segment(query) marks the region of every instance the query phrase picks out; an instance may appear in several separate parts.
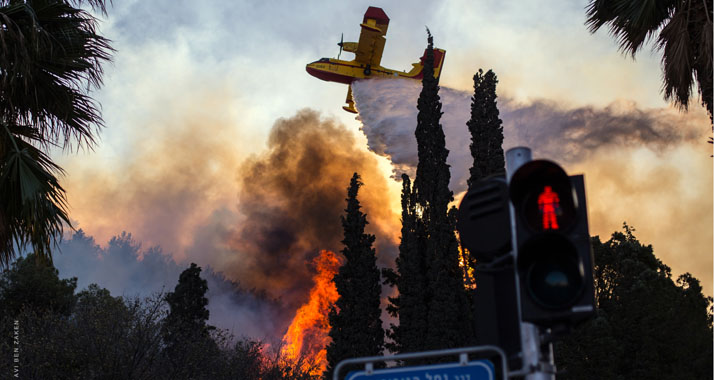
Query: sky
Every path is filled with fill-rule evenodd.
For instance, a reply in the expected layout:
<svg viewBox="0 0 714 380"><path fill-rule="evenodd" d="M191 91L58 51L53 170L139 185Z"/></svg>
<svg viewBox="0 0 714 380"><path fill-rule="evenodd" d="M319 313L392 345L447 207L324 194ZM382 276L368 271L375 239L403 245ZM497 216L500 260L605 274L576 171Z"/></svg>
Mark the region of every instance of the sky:
<svg viewBox="0 0 714 380"><path fill-rule="evenodd" d="M434 36L434 45L447 51L440 83L445 113L442 118L452 170L452 189L456 197L463 193L469 157L466 129L474 73L480 68L497 73L499 104L504 122L505 148L521 145L531 146L534 157L560 162L570 174L585 174L591 233L607 240L626 220L642 243L652 244L656 255L671 267L675 277L687 271L702 281L706 294L712 295L712 167L709 119L695 96L688 113L680 113L662 99L659 55L647 47L634 58L622 54L606 29L591 35L584 24L586 2L569 0L530 2L472 1L363 1L341 2L307 1L115 1L99 28L116 49L112 63L105 66L104 86L93 94L101 104L105 125L94 149L53 153L66 172L62 182L67 191L72 222L102 247L124 230L144 247L156 247L182 266L195 261L247 286L298 306L309 288L310 260L321 248L339 250L339 218L351 171L360 171L364 184L361 193L382 266L392 265L399 234L399 183L390 177L414 167L414 133L418 82L401 83L369 82L355 87L359 117L342 111L347 86L319 80L305 73L305 64L324 57L337 57L339 40L358 41L361 18L369 5L383 8L391 20L381 65L406 71L424 53L427 26Z"/></svg>

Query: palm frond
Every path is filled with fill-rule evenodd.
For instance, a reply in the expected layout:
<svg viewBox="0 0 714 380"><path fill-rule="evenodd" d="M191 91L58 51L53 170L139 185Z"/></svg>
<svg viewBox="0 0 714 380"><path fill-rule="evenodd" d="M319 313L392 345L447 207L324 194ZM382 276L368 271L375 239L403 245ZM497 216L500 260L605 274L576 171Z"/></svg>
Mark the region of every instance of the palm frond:
<svg viewBox="0 0 714 380"><path fill-rule="evenodd" d="M694 73L702 103L708 111L713 127L714 125L714 85L712 76L713 46L713 35L712 14L713 8L711 4L707 5L707 0L702 0L693 4L694 18L694 22L690 24L690 33L692 33L694 39L698 40L698 44L695 47L697 54L694 60Z"/></svg>
<svg viewBox="0 0 714 380"><path fill-rule="evenodd" d="M102 84L102 64L111 60L112 49L108 40L97 33L97 20L81 7L86 5L106 16L106 0L40 0L28 1L0 0L0 265L8 265L14 254L16 243L21 247L31 244L39 257L51 262L51 249L61 238L64 226L71 226L67 213L66 195L57 178L63 172L42 149L57 146L71 149L73 145L93 147L97 130L103 126L99 105L88 94Z"/></svg>
<svg viewBox="0 0 714 380"><path fill-rule="evenodd" d="M113 51L108 40L98 35L96 29L97 20L83 10L74 8L64 2L47 2L33 2L34 8L24 3L14 4L6 8L0 8L0 17L7 26L0 31L0 45L12 54L0 54L0 71L5 74L0 82L0 111L6 115L6 119L17 119L19 124L32 124L40 130L42 144L57 144L70 149L75 141L80 146L93 147L95 131L103 125L99 107L87 92L102 85L102 63L110 60Z"/></svg>
<svg viewBox="0 0 714 380"><path fill-rule="evenodd" d="M693 78L692 74L694 54L688 30L689 18L689 8L678 8L672 16L669 22L662 30L659 36L658 44L663 53L662 59L664 82L663 87L665 99L674 101L676 105L686 110L688 106L688 102L692 92Z"/></svg>
<svg viewBox="0 0 714 380"><path fill-rule="evenodd" d="M80 7L86 4L90 6L93 10L100 12L103 16L107 15L106 7L107 3L112 4L112 0L107 1L103 0L72 0L67 3L76 7Z"/></svg>
<svg viewBox="0 0 714 380"><path fill-rule="evenodd" d="M594 33L602 27L609 24L609 32L617 41L622 52L630 54L634 57L637 51L648 41L653 38L658 30L665 24L676 4L677 0L592 0L586 7L587 18L586 23L590 32Z"/></svg>
<svg viewBox="0 0 714 380"><path fill-rule="evenodd" d="M71 227L67 212L67 203L64 190L60 185L55 173L60 175L64 172L43 152L27 142L12 135L8 126L4 124L3 147L10 145L10 149L5 149L0 166L0 264L7 266L14 257L14 245L18 244L23 249L28 243L32 245L38 257L51 263L51 249L61 238L65 225Z"/></svg>

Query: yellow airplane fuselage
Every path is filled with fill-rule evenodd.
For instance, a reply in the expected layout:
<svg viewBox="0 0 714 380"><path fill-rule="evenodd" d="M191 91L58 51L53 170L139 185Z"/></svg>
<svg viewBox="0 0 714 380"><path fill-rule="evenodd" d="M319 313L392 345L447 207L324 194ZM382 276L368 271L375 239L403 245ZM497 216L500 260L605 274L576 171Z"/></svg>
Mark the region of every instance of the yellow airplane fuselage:
<svg viewBox="0 0 714 380"><path fill-rule="evenodd" d="M376 78L380 77L418 79L423 79L422 64L414 63L412 69L408 72L395 70L379 66L374 67L353 61L347 61L329 58L325 58L308 64L306 69L309 74L322 80L336 82L346 84L351 84L354 80ZM439 72L435 69L435 77L439 77Z"/></svg>
<svg viewBox="0 0 714 380"><path fill-rule="evenodd" d="M420 62L412 64L410 72L394 70L380 66L371 66L355 61L348 61L331 58L323 58L317 61L307 64L306 71L311 75L322 80L341 83L350 85L353 81L362 79L383 78L401 78L419 80L423 79L423 61L425 57L422 57ZM434 50L434 76L439 79L445 56L445 50L436 48ZM352 104L344 109L352 113L356 112ZM347 96L351 101L351 94Z"/></svg>

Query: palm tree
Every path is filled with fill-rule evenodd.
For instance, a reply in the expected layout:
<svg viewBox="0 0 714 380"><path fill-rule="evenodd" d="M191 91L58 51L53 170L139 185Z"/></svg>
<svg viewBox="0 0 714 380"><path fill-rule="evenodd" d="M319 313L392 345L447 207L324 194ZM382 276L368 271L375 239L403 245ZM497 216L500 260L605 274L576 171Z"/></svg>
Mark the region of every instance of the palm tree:
<svg viewBox="0 0 714 380"><path fill-rule="evenodd" d="M79 7L85 4L106 15L105 0L0 0L0 265L7 266L19 250L30 244L41 259L51 261L51 247L61 239L64 227L72 227L68 217L65 192L56 178L64 173L52 160L46 152L53 147L69 150L80 147L93 148L98 130L103 124L98 104L89 96L90 91L102 85L102 63L110 60L113 51L108 40L96 33L97 19Z"/></svg>
<svg viewBox="0 0 714 380"><path fill-rule="evenodd" d="M610 32L617 40L622 51L633 55L649 40L657 34L657 48L662 51L663 81L664 97L686 111L695 79L703 103L714 123L712 104L712 5L710 0L590 0L587 9L587 24L592 34L605 24L609 25Z"/></svg>

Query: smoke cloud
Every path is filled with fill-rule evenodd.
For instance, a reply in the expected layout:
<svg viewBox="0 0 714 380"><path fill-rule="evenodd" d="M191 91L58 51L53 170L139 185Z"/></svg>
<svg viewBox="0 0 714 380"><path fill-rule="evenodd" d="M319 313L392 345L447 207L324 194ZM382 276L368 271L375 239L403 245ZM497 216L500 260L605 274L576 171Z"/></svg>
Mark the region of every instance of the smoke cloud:
<svg viewBox="0 0 714 380"><path fill-rule="evenodd" d="M258 338L279 338L286 329L296 310L308 297L315 271L309 264L322 248L340 252L343 232L340 218L346 205L345 198L352 173L359 172L364 183L358 195L369 221L368 232L377 235L376 247L382 264L393 264L399 231L398 202L398 184L390 181L377 156L367 150L357 134L335 120L323 119L316 111L302 110L292 117L275 121L264 151L250 156L235 150L251 141L236 141L235 126L241 124L216 111L225 105L219 95L207 95L197 104L162 116L150 115L144 134L130 142L130 159L109 164L88 161L72 162L68 193L79 226L92 235L77 234L65 242L56 258L63 276L78 276L81 286L94 282L118 295L148 294L163 289L172 291L180 272L192 261L202 266L209 282L209 307L213 324ZM120 230L131 231L132 235L113 236ZM95 242L94 237L108 244L102 248Z"/></svg>
<svg viewBox="0 0 714 380"><path fill-rule="evenodd" d="M551 159L563 165L570 173L585 173L592 235L602 235L604 241L626 221L638 230L637 236L644 242L653 244L656 254L676 272L690 272L700 279L708 294L712 293L712 171L711 146L706 143L710 129L709 118L700 107L692 107L689 113L683 114L671 109L641 109L633 102L619 101L602 108L588 106L568 108L547 100L536 100L526 104L499 97L498 104L504 128L504 150L517 146L529 146L535 158ZM420 82L405 80L370 80L353 83L353 93L370 150L391 160L396 178L402 171L414 176L417 161L417 149L414 134L417 112L416 105L421 86ZM451 189L457 194L465 191L472 159L469 148L471 139L465 122L470 118L471 93L441 87L442 113L441 123L445 133L451 168Z"/></svg>
<svg viewBox="0 0 714 380"><path fill-rule="evenodd" d="M394 260L394 243L398 230L398 215L392 211L389 187L384 173L380 170L375 156L357 144L354 134L334 120L322 119L315 111L301 110L294 117L277 120L269 137L267 151L245 161L239 171L239 197L238 212L244 221L231 236L230 248L236 252L235 259L224 268L232 276L284 299L294 306L303 303L311 285L313 273L306 265L323 249L340 252L343 233L340 217L345 207L346 190L353 172L359 172L364 183L358 195L370 223L368 230L376 235L379 255L386 261Z"/></svg>

